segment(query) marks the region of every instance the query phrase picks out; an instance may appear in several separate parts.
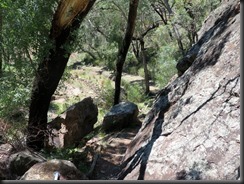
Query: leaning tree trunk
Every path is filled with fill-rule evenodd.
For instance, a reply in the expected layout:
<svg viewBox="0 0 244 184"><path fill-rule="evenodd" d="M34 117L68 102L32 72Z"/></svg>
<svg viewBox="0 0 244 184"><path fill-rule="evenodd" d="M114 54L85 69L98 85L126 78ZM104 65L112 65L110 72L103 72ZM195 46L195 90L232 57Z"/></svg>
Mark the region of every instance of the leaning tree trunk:
<svg viewBox="0 0 244 184"><path fill-rule="evenodd" d="M34 83L32 92L30 108L29 113L28 132L27 137L27 146L36 150L41 150L44 146L45 137L45 133L47 126L47 115L51 97L55 91L61 78L63 74L68 60L71 53L67 48L70 44L75 38L74 31L78 29L83 19L87 14L95 2L97 0L61 0L55 13L53 18L51 31L50 32L50 40L53 44L53 46L50 50L48 54L39 65L36 75Z"/></svg>
<svg viewBox="0 0 244 184"><path fill-rule="evenodd" d="M115 88L114 101L114 105L118 104L120 100L120 94L121 80L123 67L126 57L130 44L132 40L133 33L134 33L136 17L137 15L137 9L139 1L140 0L130 0L129 14L128 16L126 32L123 39L122 44L119 49L118 54L118 56L116 64L116 69Z"/></svg>

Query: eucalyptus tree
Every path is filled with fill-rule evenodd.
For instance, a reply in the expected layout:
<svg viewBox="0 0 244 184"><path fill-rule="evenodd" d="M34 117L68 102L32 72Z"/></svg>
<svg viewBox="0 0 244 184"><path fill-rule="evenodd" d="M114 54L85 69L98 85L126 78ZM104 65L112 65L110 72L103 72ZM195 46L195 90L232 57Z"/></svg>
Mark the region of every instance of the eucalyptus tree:
<svg viewBox="0 0 244 184"><path fill-rule="evenodd" d="M158 86L163 87L167 84L169 79L175 74L177 73L175 66L179 60L183 57L183 54L187 52L190 47L197 42L198 38L198 32L206 16L208 16L212 9L216 8L219 5L220 1L216 0L208 1L210 0L183 0L179 1L175 0L150 0L153 8L158 17L163 21L155 32L154 39L154 44L158 46L158 51L157 58L155 63L155 67L153 67L154 72L152 72L153 76ZM179 38L174 30L174 26L178 32L180 36Z"/></svg>
<svg viewBox="0 0 244 184"><path fill-rule="evenodd" d="M63 74L72 50L71 48L76 36L76 32L85 16L86 16L92 7L96 0L60 0L57 8L54 14L50 31L49 36L49 42L52 44L47 54L43 58L39 64L36 74L32 91L30 107L29 114L28 129L27 142L27 146L28 146L36 150L40 150L44 147L45 133L47 126L47 114L51 98L56 89L61 78Z"/></svg>
<svg viewBox="0 0 244 184"><path fill-rule="evenodd" d="M119 103L120 101L121 82L123 67L132 39L135 27L136 21L137 12L137 8L139 3L139 0L130 0L129 10L128 15L126 31L121 44L119 45L118 56L116 64L116 68L115 85L114 104L115 105Z"/></svg>
<svg viewBox="0 0 244 184"><path fill-rule="evenodd" d="M138 10L138 15L137 22L134 35L132 41L132 49L135 56L139 63L143 65L144 74L145 92L146 96L150 91L149 81L149 77L148 65L147 67L149 60L148 62L149 57L147 57L148 53L147 51L147 47L151 47L155 49L153 41L152 43L150 37L152 36L151 32L157 28L160 24L160 20L156 17L154 12L150 5L150 1L144 1L142 2L141 2L139 7Z"/></svg>
<svg viewBox="0 0 244 184"><path fill-rule="evenodd" d="M86 31L79 31L79 37L84 44L80 45L77 45L77 52L81 51L86 53L93 59L93 63L104 66L104 65L110 70L115 70L115 89L114 104L118 103L120 94L121 80L122 73L125 61L130 45L135 25L138 1L132 1L124 0L120 1L110 0L104 1L102 0L98 1L95 7L91 12L88 19L87 18L82 26ZM116 51L118 53L116 56Z"/></svg>
<svg viewBox="0 0 244 184"><path fill-rule="evenodd" d="M211 0L213 1L205 0L183 0L179 1L175 0L151 0L151 5L155 11L161 19L163 23L167 28L169 35L172 40L176 39L178 47L181 52L183 56L190 47L198 41L198 35L197 33L201 26L206 15L213 9L217 7L220 2L219 0Z"/></svg>
<svg viewBox="0 0 244 184"><path fill-rule="evenodd" d="M89 18L85 19L79 31L77 42L77 52L86 53L89 58L90 56L90 63L93 64L105 67L109 70L115 70L116 56L117 49L123 38L123 33L125 29L126 25L127 18L124 14L128 13L128 8L127 4L128 0L114 1L116 0L98 0L96 4L89 14ZM80 41L84 44L79 44Z"/></svg>
<svg viewBox="0 0 244 184"><path fill-rule="evenodd" d="M176 3L174 12L175 12L174 22L183 29L182 32L185 38L186 38L186 43L185 41L186 49L190 47L198 41L198 33L197 33L201 27L203 22L207 15L220 4L220 0L211 0L213 1L205 0L184 0Z"/></svg>
<svg viewBox="0 0 244 184"><path fill-rule="evenodd" d="M161 20L165 26L170 25L170 27L167 27L168 32L171 39L172 39L176 38L178 45L179 48L183 56L185 53L184 45L182 41L182 36L180 31L178 27L175 23L176 22L171 21L172 18L171 18L174 14L174 13L173 9L176 3L176 1L174 0L168 1L170 0L155 0L157 1L152 1L151 5L156 13L158 14L161 19Z"/></svg>

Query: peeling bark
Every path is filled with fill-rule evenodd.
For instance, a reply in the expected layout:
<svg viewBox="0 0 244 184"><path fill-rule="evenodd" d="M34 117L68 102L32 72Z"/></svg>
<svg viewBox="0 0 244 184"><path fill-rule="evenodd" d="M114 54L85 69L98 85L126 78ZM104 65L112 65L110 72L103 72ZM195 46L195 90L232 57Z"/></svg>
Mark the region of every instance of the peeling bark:
<svg viewBox="0 0 244 184"><path fill-rule="evenodd" d="M48 55L43 60L39 65L34 82L31 99L29 114L28 130L27 141L27 146L36 150L41 150L44 146L45 132L47 128L47 114L51 98L51 97L55 91L62 76L71 53L66 46L70 44L75 38L73 31L78 29L82 21L87 14L90 10L95 2L95 0L61 0L55 13L52 23L52 27L50 33L50 40L53 44L53 46L50 50Z"/></svg>

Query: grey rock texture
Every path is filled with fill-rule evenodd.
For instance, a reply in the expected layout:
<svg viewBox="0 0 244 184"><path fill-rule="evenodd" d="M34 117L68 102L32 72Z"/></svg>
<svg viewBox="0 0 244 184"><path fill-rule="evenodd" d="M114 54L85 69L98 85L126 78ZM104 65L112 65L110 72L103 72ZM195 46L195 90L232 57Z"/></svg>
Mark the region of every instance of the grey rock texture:
<svg viewBox="0 0 244 184"><path fill-rule="evenodd" d="M137 105L131 102L122 102L112 107L111 109L105 116L102 124L102 128L107 132L122 130L122 129L127 127L130 125L138 123L139 121L137 117L139 112Z"/></svg>
<svg viewBox="0 0 244 184"><path fill-rule="evenodd" d="M46 162L40 163L38 163L32 166L21 178L21 180L54 180L54 174L55 172L59 172L60 174L60 179L58 180L87 180L87 178L83 173L78 170L72 162L66 160L62 160L54 159Z"/></svg>
<svg viewBox="0 0 244 184"><path fill-rule="evenodd" d="M199 41L188 53L188 59L180 61L178 68L180 76L171 83L159 93L150 112L147 115L138 133L128 147L122 164L123 168L117 179L132 180L234 180L240 179L240 1L230 0L222 5L207 18L202 29L199 33L201 37Z"/></svg>
<svg viewBox="0 0 244 184"><path fill-rule="evenodd" d="M80 140L88 134L94 129L94 124L97 122L98 110L97 106L93 103L92 97L88 97L70 107L63 113L48 124L48 130L50 131L50 135L48 140L47 143L47 147L65 148L68 147L73 146L79 143Z"/></svg>

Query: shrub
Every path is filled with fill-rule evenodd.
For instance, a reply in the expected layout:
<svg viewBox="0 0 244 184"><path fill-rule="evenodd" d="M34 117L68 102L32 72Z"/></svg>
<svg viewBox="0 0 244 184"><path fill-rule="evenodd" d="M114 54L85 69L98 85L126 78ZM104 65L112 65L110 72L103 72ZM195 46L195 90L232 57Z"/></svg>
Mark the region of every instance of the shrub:
<svg viewBox="0 0 244 184"><path fill-rule="evenodd" d="M129 102L139 103L145 101L146 97L144 93L143 85L137 84L139 83L133 84L132 84L123 80L122 81L122 85L124 88L125 92L125 96L126 100L131 101Z"/></svg>
<svg viewBox="0 0 244 184"><path fill-rule="evenodd" d="M177 73L176 64L179 58L179 56L177 52L178 50L176 44L172 43L161 47L160 51L161 51L156 62L156 66L159 66L155 68L154 69L154 76L156 80L156 84L160 87L165 87L169 81L172 77L174 75Z"/></svg>
<svg viewBox="0 0 244 184"><path fill-rule="evenodd" d="M98 103L99 107L104 109L106 110L110 109L113 105L114 93L114 88L111 81L107 79L104 79L101 86L100 90L99 94L100 92L100 98Z"/></svg>

